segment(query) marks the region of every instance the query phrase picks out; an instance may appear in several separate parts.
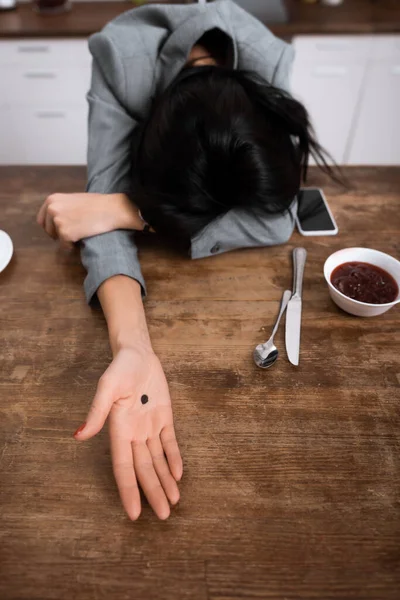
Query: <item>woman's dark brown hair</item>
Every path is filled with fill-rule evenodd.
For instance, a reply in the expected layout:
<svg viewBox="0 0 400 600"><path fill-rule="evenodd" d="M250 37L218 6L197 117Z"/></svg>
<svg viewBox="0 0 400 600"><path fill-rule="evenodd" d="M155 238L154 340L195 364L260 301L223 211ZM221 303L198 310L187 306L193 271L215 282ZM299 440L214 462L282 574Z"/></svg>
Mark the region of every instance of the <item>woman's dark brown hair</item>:
<svg viewBox="0 0 400 600"><path fill-rule="evenodd" d="M209 66L185 69L155 102L149 118L142 126L133 162L133 179L132 196L146 220L167 242L188 250L192 237L217 217L236 207L258 208L268 214L284 213L293 201L307 175L307 165L311 154L324 170L333 174L325 159L325 153L315 139L306 108L287 93L261 80L254 74L222 67Z"/></svg>

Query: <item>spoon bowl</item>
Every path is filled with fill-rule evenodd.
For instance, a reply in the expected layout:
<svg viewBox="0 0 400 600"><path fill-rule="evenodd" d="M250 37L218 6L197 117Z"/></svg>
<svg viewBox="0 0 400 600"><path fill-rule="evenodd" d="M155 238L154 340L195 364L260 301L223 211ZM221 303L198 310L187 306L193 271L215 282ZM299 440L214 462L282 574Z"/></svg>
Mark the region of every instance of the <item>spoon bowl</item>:
<svg viewBox="0 0 400 600"><path fill-rule="evenodd" d="M258 367L265 369L269 368L275 363L279 356L279 352L276 346L273 343L259 344L254 351L253 355L255 363Z"/></svg>
<svg viewBox="0 0 400 600"><path fill-rule="evenodd" d="M283 315L286 309L292 295L291 291L288 290L284 292L282 299L280 311L272 334L269 340L263 344L259 344L255 349L253 353L254 362L259 367L265 369L269 368L277 361L279 354L278 350L273 341Z"/></svg>

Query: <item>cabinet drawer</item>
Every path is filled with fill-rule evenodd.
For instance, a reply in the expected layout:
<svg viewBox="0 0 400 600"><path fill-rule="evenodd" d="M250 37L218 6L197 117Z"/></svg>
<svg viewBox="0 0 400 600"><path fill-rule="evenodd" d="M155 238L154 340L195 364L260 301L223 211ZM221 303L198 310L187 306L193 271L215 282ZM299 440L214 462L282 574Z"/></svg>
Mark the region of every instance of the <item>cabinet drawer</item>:
<svg viewBox="0 0 400 600"><path fill-rule="evenodd" d="M31 164L86 164L87 130L87 110L83 108L53 108L6 108L0 112L0 137L2 141L0 145L0 164L6 165Z"/></svg>
<svg viewBox="0 0 400 600"><path fill-rule="evenodd" d="M293 39L293 44L296 54L296 61L331 63L329 62L342 62L346 63L354 62L365 61L370 57L373 41L373 36L300 36Z"/></svg>
<svg viewBox="0 0 400 600"><path fill-rule="evenodd" d="M387 36L380 36L375 40L373 56L373 60L390 60L396 60L400 61L400 35L389 35Z"/></svg>
<svg viewBox="0 0 400 600"><path fill-rule="evenodd" d="M65 66L61 68L53 67L26 67L17 66L13 67L0 67L0 76L3 89L0 104L25 105L33 106L40 105L62 105L73 104L84 105L86 94L90 86L90 67L71 67Z"/></svg>
<svg viewBox="0 0 400 600"><path fill-rule="evenodd" d="M82 66L91 64L91 56L88 47L87 39L77 40L23 39L21 40L12 40L0 41L0 64L7 65L20 65L25 67L34 66L44 67L49 66L71 65Z"/></svg>
<svg viewBox="0 0 400 600"><path fill-rule="evenodd" d="M398 117L400 102L400 59L398 63L386 64L374 64L369 69L365 87L366 91L358 111L354 138L350 144L348 164L377 165L400 165L400 121Z"/></svg>
<svg viewBox="0 0 400 600"><path fill-rule="evenodd" d="M320 65L301 63L295 63L292 79L292 94L302 101L308 110L317 135L318 140L333 157L337 163L343 164L345 159L345 151L351 127L355 114L362 83L367 67L360 64L347 64Z"/></svg>

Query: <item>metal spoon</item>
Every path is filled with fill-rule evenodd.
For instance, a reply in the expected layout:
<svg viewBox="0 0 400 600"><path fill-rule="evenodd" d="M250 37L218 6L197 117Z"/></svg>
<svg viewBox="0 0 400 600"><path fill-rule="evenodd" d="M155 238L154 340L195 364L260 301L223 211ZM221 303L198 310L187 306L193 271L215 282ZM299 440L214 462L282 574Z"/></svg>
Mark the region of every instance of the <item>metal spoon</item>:
<svg viewBox="0 0 400 600"><path fill-rule="evenodd" d="M291 291L287 290L284 293L282 298L280 312L271 336L269 340L263 344L259 344L255 349L253 354L254 360L257 366L265 369L270 367L275 363L278 358L279 352L273 342L274 338L279 326L282 317L287 307L289 301L292 295Z"/></svg>

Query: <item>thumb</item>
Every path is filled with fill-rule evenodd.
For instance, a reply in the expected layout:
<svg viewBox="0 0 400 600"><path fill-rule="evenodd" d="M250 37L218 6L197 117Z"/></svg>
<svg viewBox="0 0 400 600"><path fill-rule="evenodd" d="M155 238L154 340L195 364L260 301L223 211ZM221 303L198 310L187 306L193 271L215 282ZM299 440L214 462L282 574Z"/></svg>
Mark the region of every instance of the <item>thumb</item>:
<svg viewBox="0 0 400 600"><path fill-rule="evenodd" d="M86 422L78 428L74 434L75 440L84 441L89 439L98 433L102 428L107 418L113 403L113 398L112 389L101 380L100 379L95 396L88 414Z"/></svg>

